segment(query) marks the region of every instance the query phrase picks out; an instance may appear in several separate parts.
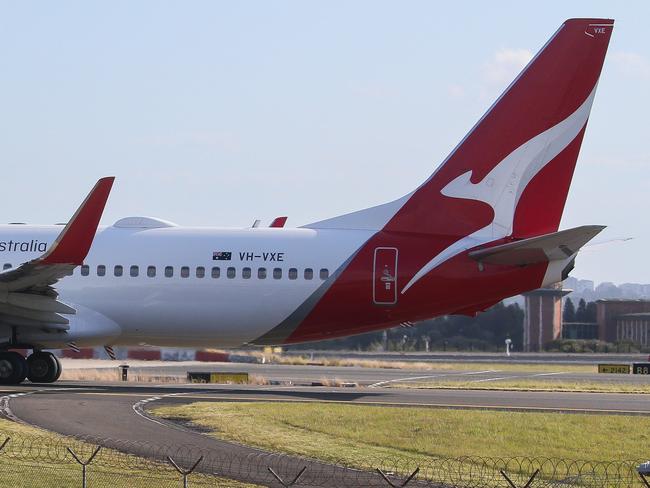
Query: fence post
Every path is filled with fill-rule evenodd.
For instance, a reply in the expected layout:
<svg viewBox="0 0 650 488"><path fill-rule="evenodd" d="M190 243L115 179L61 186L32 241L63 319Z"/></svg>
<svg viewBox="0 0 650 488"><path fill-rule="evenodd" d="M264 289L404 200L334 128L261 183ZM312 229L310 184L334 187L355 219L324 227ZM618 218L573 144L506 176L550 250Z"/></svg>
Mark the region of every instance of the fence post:
<svg viewBox="0 0 650 488"><path fill-rule="evenodd" d="M393 483L381 469L377 468L378 473L382 476L385 481L393 488L402 488L412 481L412 480L419 472L420 468L418 466L413 473L401 484L397 484Z"/></svg>
<svg viewBox="0 0 650 488"><path fill-rule="evenodd" d="M307 469L307 465L301 469L301 470L293 480L294 481L286 482L270 467L267 467L268 471L277 479L280 484L286 488L288 488L296 484Z"/></svg>
<svg viewBox="0 0 650 488"><path fill-rule="evenodd" d="M639 475L646 486L648 488L650 488L650 481L649 483L646 477L643 473L639 473Z"/></svg>
<svg viewBox="0 0 650 488"><path fill-rule="evenodd" d="M538 468L533 474L528 481L523 487L524 488L529 488L531 484L534 480L539 472ZM518 487L514 484L503 470L500 470L501 475L506 479L506 481L510 484L511 488L516 488Z"/></svg>
<svg viewBox="0 0 650 488"><path fill-rule="evenodd" d="M87 471L87 467L93 460L100 450L102 446L98 446L89 458L85 462L80 459L70 447L65 447L68 451L73 457L82 467L82 487L85 488L87 487L87 477L86 473Z"/></svg>
<svg viewBox="0 0 650 488"><path fill-rule="evenodd" d="M183 470L170 456L166 456L168 460L177 471L182 475L183 479L183 488L188 488L188 477L196 468L203 458L203 456L199 457L199 458L189 470Z"/></svg>

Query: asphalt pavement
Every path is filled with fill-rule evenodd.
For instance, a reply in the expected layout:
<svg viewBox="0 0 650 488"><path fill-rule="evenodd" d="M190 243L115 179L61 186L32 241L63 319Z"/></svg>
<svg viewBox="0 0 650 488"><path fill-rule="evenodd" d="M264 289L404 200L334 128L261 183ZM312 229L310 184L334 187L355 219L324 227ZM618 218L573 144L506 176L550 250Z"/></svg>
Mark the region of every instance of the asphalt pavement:
<svg viewBox="0 0 650 488"><path fill-rule="evenodd" d="M601 414L650 415L650 403L647 395L495 391L489 390L447 390L368 387L344 388L292 386L193 385L116 383L63 382L52 385L23 385L1 388L0 413L7 418L24 422L66 435L84 438L102 446L115 448L132 454L163 459L170 454L190 466L199 456L203 456L202 470L231 478L268 486L279 486L269 473L268 466L289 480L307 466L307 474L297 486L333 486L340 487L385 486L376 473L366 472L293 456L272 454L255 448L216 439L185 425L156 418L149 413L152 407L168 404L184 404L198 401L219 402L242 401L264 401L338 403L365 405L430 408L432 417L438 408Z"/></svg>

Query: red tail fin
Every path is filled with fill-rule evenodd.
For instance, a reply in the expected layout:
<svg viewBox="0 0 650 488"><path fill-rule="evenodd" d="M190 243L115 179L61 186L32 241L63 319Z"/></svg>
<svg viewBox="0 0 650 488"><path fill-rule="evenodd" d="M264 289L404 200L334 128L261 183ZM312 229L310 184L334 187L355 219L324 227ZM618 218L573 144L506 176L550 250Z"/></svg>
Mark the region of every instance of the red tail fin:
<svg viewBox="0 0 650 488"><path fill-rule="evenodd" d="M557 231L613 26L613 21L605 19L568 19L430 178L412 193L394 202L310 225L315 228L358 228L389 231L429 233L484 242L509 236L526 237Z"/></svg>

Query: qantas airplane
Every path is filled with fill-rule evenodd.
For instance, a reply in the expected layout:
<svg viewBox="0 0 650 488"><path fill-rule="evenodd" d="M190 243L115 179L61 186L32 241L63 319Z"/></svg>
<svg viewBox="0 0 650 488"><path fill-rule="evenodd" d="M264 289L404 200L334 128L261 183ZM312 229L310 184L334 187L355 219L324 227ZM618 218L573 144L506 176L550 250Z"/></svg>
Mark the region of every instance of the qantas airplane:
<svg viewBox="0 0 650 488"><path fill-rule="evenodd" d="M62 372L59 361L46 349L143 344L183 347L235 347L245 345L280 345L334 338L397 326L447 314L476 314L503 299L565 279L580 248L604 228L593 225L558 231L560 221L614 23L606 19L568 19L431 176L408 195L385 204L292 229L284 227L284 218L276 219L272 226L233 229L185 227L151 217L127 217L107 227L98 225L114 179L101 178L66 226L0 225L0 383L54 382ZM27 358L12 349L33 350Z"/></svg>

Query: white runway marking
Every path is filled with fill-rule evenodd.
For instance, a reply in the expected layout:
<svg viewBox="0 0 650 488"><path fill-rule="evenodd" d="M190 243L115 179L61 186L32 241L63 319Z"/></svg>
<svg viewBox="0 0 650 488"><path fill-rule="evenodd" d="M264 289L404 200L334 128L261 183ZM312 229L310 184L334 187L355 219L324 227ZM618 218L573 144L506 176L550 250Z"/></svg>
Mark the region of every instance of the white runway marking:
<svg viewBox="0 0 650 488"><path fill-rule="evenodd" d="M144 408L147 404L151 402L160 400L165 397L171 397L184 395L188 393L181 392L183 393L174 393L157 396L150 397L139 401L132 405L132 408L135 414L149 421L162 426L169 427L174 425L164 422L160 421L154 418L147 414Z"/></svg>
<svg viewBox="0 0 650 488"><path fill-rule="evenodd" d="M465 376L499 372L499 370L488 370L484 371L478 371L459 373L453 373L430 375L414 377L408 377L378 382L370 385L367 387L372 388L381 387L388 384L392 383L413 381L425 379L440 378L444 377L457 376Z"/></svg>
<svg viewBox="0 0 650 488"><path fill-rule="evenodd" d="M564 372L552 372L550 373L541 373L529 375L517 375L502 377L489 378L472 381L472 383L477 383L497 381L504 380L514 379L531 378L544 376L559 375L564 374Z"/></svg>

